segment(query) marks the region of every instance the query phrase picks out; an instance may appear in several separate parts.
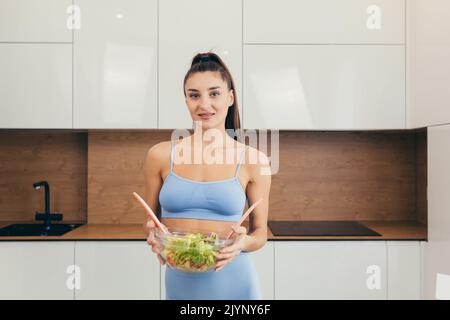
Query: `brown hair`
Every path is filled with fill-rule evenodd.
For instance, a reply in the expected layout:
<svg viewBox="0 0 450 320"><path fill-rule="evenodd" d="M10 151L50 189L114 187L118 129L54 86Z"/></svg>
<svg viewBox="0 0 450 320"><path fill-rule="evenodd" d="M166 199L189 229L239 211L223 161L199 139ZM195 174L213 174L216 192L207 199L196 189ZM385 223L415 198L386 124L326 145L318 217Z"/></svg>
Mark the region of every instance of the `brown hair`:
<svg viewBox="0 0 450 320"><path fill-rule="evenodd" d="M234 103L229 107L225 122L225 128L228 134L230 134L230 130L233 131L233 135L241 128L240 123L240 119L237 96L233 79L229 70L221 58L217 54L210 52L206 53L200 53L194 56L190 68L184 77L183 88L183 93L186 98L185 86L187 79L193 74L199 72L207 72L205 71L219 72L222 78L227 84L228 90L233 90L234 96Z"/></svg>

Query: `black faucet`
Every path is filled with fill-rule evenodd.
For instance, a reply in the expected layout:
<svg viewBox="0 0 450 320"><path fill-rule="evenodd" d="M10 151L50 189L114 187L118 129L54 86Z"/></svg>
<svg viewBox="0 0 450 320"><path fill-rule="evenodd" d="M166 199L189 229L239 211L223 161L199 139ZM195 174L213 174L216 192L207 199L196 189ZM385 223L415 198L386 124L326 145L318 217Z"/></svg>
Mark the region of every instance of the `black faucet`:
<svg viewBox="0 0 450 320"><path fill-rule="evenodd" d="M46 228L50 228L51 224L51 221L61 221L63 217L63 215L57 212L53 213L50 212L50 190L49 185L47 181L38 181L40 182L33 183L33 187L37 190L39 190L43 185L45 188L45 212L43 213L36 212L35 219L38 221L44 221L44 224Z"/></svg>

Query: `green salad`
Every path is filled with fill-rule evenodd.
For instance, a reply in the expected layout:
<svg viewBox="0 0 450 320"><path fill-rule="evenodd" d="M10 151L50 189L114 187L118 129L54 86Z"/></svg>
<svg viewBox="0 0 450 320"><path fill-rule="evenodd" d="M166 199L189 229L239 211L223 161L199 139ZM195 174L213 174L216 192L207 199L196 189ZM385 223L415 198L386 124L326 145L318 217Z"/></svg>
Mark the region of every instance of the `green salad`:
<svg viewBox="0 0 450 320"><path fill-rule="evenodd" d="M216 233L212 232L207 235L200 233L193 233L187 234L181 238L176 236L167 236L166 239L163 254L170 266L179 269L192 272L197 272L206 271L212 268L215 264L215 258L218 247L216 243L219 239Z"/></svg>

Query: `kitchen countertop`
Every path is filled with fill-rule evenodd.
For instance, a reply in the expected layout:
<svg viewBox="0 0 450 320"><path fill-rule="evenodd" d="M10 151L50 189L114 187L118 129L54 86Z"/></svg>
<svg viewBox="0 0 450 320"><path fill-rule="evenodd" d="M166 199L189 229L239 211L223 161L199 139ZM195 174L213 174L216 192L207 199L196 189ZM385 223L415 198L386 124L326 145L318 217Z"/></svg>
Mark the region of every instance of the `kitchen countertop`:
<svg viewBox="0 0 450 320"><path fill-rule="evenodd" d="M371 240L427 240L427 226L414 221L357 221L382 235L380 236L274 236L269 227L267 235L268 240L276 241L279 240ZM55 240L57 241L68 240L72 241L77 240L145 240L143 224L86 224L76 229L61 236L20 236L16 237L4 236L0 236L0 240L17 241ZM0 222L0 228L15 223L28 223L26 222L19 222ZM75 221L65 222L66 223L81 223Z"/></svg>

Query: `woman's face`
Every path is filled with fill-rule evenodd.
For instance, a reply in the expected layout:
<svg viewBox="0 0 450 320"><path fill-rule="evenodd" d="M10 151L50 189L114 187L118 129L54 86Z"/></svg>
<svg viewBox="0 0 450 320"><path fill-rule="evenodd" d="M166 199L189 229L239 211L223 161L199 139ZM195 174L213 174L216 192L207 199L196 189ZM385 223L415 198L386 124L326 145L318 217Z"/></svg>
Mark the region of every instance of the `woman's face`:
<svg viewBox="0 0 450 320"><path fill-rule="evenodd" d="M186 102L193 121L201 121L202 129L204 130L212 128L225 129L225 121L229 106L233 105L234 99L233 90L228 90L227 83L221 79L220 72L205 71L207 72L197 72L193 74L187 79L185 84Z"/></svg>

